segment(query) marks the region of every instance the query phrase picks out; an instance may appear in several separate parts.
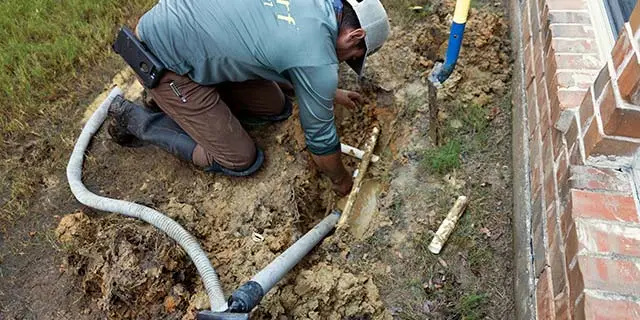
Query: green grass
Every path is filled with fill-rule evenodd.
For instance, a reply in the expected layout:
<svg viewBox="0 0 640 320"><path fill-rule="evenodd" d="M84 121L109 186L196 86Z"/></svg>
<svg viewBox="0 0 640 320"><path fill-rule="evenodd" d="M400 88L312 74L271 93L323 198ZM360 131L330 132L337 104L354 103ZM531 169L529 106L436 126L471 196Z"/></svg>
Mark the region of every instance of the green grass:
<svg viewBox="0 0 640 320"><path fill-rule="evenodd" d="M396 0L394 1L388 1L384 3L385 8L388 12L391 20L397 25L404 26L408 26L417 21L422 20L431 13L433 0ZM415 11L410 9L410 7L421 6L425 9L421 11Z"/></svg>
<svg viewBox="0 0 640 320"><path fill-rule="evenodd" d="M460 168L461 163L460 160L461 145L459 141L455 140L451 140L444 145L434 148L427 149L421 163L422 168L432 172L443 174L454 169Z"/></svg>
<svg viewBox="0 0 640 320"><path fill-rule="evenodd" d="M0 61L2 68L0 75L0 106L0 174L3 186L0 190L0 209L4 218L24 212L31 198L42 186L43 177L64 166L61 162L67 158L82 111L82 107L99 84L101 73L116 72L116 67L108 71L104 62L114 58L110 45L119 26L124 23L131 24L156 1L149 0L135 1L113 0L5 0L0 3Z"/></svg>
<svg viewBox="0 0 640 320"><path fill-rule="evenodd" d="M10 135L28 130L29 123L35 118L51 114L43 105L56 99L60 95L73 88L72 83L86 68L99 62L109 53L108 45L113 36L119 21L123 20L132 8L128 1L108 0L95 1L79 0L54 1L50 0L5 0L0 5L0 48L0 59L3 71L0 75L2 86L3 111L0 120L3 136ZM151 1L137 1L142 8Z"/></svg>
<svg viewBox="0 0 640 320"><path fill-rule="evenodd" d="M463 296L458 302L456 306L456 312L461 315L461 319L466 320L478 320L483 319L485 315L483 311L483 306L486 300L486 295L482 294L475 293L471 293Z"/></svg>

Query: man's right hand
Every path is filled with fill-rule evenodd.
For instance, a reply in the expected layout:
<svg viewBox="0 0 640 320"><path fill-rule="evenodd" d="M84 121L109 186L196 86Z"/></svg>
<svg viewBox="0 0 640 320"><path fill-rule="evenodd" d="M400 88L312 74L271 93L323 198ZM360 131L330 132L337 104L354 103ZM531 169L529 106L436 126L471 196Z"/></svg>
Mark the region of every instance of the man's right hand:
<svg viewBox="0 0 640 320"><path fill-rule="evenodd" d="M351 190L353 183L352 177L345 168L341 160L341 154L339 151L335 153L326 155L311 155L314 161L321 171L329 177L333 184L333 189L338 195L343 196L347 195Z"/></svg>

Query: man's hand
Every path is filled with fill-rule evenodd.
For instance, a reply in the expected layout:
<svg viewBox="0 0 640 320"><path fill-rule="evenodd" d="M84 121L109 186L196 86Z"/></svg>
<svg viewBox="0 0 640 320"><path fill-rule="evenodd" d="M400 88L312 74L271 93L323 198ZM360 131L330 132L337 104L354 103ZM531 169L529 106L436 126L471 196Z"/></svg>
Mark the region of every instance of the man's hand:
<svg viewBox="0 0 640 320"><path fill-rule="evenodd" d="M314 161L321 171L329 177L333 184L333 189L338 195L343 196L347 195L351 190L353 183L352 177L344 167L341 160L341 153L339 152L327 155L311 155Z"/></svg>
<svg viewBox="0 0 640 320"><path fill-rule="evenodd" d="M356 108L358 105L363 103L363 98L359 93L352 91L337 89L334 101L336 103L352 109Z"/></svg>

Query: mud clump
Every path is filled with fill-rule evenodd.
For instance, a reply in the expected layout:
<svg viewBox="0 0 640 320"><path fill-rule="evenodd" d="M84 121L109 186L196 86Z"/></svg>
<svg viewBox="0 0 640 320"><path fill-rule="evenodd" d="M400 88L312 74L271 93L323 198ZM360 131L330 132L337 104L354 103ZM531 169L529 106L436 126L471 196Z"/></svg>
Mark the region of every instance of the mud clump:
<svg viewBox="0 0 640 320"><path fill-rule="evenodd" d="M183 315L181 310L187 305L190 294L186 288L193 286L190 281L194 278L193 267L183 251L167 237L151 227L131 219L111 218L90 219L86 214L80 212L63 217L56 231L57 239L70 251L61 268L73 272L81 278L81 287L87 297L97 303L98 308L111 318L146 318L161 317L167 319L178 319Z"/></svg>
<svg viewBox="0 0 640 320"><path fill-rule="evenodd" d="M256 312L255 316L259 318L274 319L282 319L282 316L287 316L297 319L386 319L391 319L391 315L387 313L380 299L378 289L370 276L360 276L347 272L342 268L322 262L309 269L301 271L293 281L277 289L274 294L279 295L279 299L268 299Z"/></svg>

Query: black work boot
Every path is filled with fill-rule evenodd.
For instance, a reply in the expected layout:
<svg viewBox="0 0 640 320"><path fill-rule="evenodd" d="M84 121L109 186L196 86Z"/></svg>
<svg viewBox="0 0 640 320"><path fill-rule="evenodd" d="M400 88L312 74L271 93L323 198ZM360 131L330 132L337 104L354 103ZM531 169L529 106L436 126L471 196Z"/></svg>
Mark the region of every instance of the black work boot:
<svg viewBox="0 0 640 320"><path fill-rule="evenodd" d="M192 153L196 146L196 142L172 119L162 112L153 112L120 96L116 96L110 105L108 113L111 119L108 131L114 141L121 145L129 147L135 147L143 145L143 142L151 143L172 154L188 162L192 162Z"/></svg>
<svg viewBox="0 0 640 320"><path fill-rule="evenodd" d="M154 112L123 98L122 96L116 96L109 107L108 113L111 119L108 131L114 141L122 146L133 147L141 146L145 143L153 144L185 161L192 163L192 155L197 144L176 122L163 112ZM256 148L256 159L250 167L242 170L234 170L226 168L215 162L203 170L207 172L213 172L222 173L226 175L239 177L251 175L259 169L264 161L264 153L260 148Z"/></svg>

